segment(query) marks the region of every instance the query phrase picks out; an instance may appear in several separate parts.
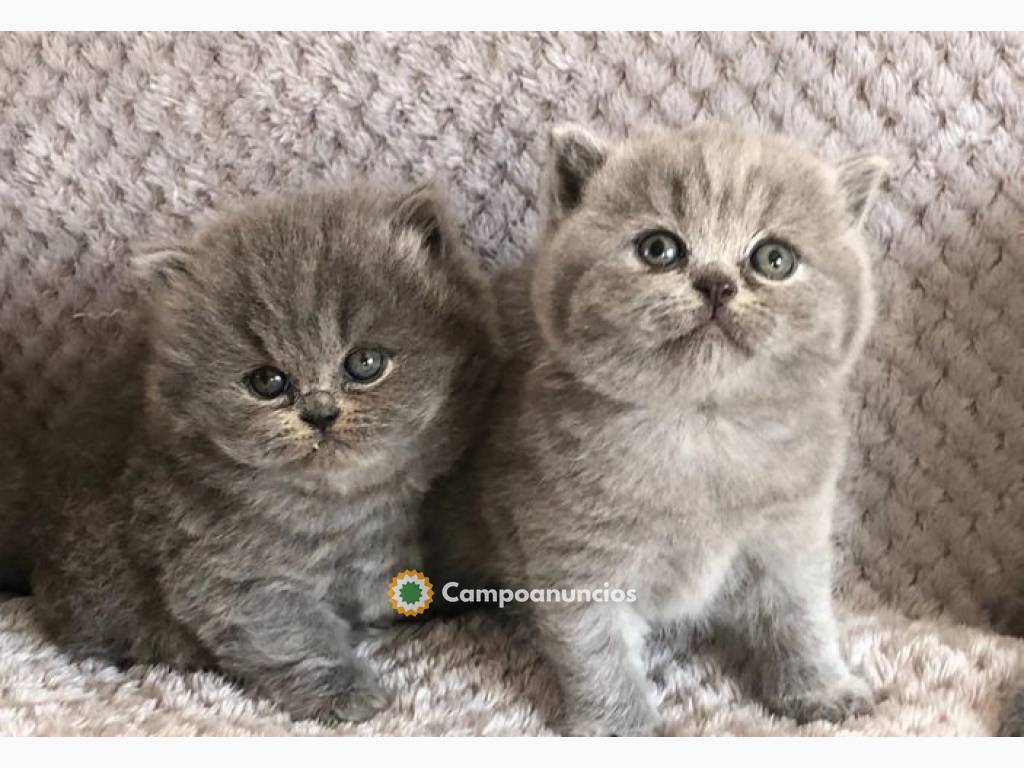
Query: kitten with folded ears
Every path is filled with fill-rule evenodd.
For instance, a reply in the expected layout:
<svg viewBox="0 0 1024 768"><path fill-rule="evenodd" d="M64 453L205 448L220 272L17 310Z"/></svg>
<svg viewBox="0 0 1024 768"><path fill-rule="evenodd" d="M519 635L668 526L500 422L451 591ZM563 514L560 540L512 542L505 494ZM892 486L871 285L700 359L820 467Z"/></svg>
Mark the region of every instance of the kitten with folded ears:
<svg viewBox="0 0 1024 768"><path fill-rule="evenodd" d="M387 582L398 570L421 567L416 508L431 480L458 456L491 379L495 321L487 282L460 248L443 200L427 187L398 193L362 186L346 191L321 189L254 202L202 230L191 244L144 255L136 261L151 293L148 322L122 340L123 352L103 382L94 382L69 404L56 403L45 428L11 454L25 459L0 470L0 529L22 531L20 550L1 553L31 584L42 624L72 655L220 670L299 718L362 721L386 706L390 698L375 670L353 652L360 631L396 619L387 599Z"/></svg>
<svg viewBox="0 0 1024 768"><path fill-rule="evenodd" d="M840 400L872 320L871 264L860 228L886 166L876 157L858 157L833 167L780 137L755 137L721 126L652 132L615 144L573 125L552 131L546 181L547 224L539 250L506 285L503 312L514 349L493 404L493 418L457 469L429 498L431 577L472 587L498 585L521 589L636 589L637 602L537 602L526 606L539 646L557 674L564 702L562 729L577 734L645 734L658 730L661 718L641 665L641 643L652 628L686 619L728 625L743 638L757 661L761 697L773 711L802 721L843 719L872 709L872 691L843 661L831 597L831 527L833 500L847 435Z"/></svg>

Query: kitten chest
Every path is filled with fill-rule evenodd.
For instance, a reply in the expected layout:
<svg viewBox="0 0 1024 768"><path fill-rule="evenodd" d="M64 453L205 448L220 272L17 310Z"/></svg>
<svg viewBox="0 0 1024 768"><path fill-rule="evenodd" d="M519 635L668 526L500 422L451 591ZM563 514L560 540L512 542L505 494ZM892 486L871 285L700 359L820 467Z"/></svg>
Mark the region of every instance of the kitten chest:
<svg viewBox="0 0 1024 768"><path fill-rule="evenodd" d="M594 474L607 494L617 502L650 512L652 519L661 515L678 524L716 528L755 519L759 510L812 496L833 477L839 454L841 430L836 420L823 413L812 420L783 413L720 414L693 410L655 416L630 414L607 424L590 442L589 458L595 466Z"/></svg>

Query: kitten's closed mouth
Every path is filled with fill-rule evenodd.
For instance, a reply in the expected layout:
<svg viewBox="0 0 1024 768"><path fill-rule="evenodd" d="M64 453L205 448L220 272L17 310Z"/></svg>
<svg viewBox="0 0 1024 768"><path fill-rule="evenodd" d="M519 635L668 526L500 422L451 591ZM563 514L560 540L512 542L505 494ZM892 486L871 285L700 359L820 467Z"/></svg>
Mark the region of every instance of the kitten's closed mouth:
<svg viewBox="0 0 1024 768"><path fill-rule="evenodd" d="M331 456L349 447L344 441L332 435L328 434L323 436L313 443L309 451L303 456L303 460L310 461L327 456Z"/></svg>
<svg viewBox="0 0 1024 768"><path fill-rule="evenodd" d="M697 347L705 343L715 343L716 336L750 357L753 352L734 323L723 314L709 316L691 329L667 342L664 346L674 351Z"/></svg>
<svg viewBox="0 0 1024 768"><path fill-rule="evenodd" d="M719 329L724 337L742 352L749 356L753 354L753 350L749 345L742 330L737 325L728 315L722 315L720 314L707 323L713 328Z"/></svg>

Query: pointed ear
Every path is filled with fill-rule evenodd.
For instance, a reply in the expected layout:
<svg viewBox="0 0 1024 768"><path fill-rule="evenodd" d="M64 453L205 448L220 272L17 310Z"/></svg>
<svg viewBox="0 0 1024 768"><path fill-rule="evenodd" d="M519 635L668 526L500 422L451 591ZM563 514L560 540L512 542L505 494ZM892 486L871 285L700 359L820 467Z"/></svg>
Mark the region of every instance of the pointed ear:
<svg viewBox="0 0 1024 768"><path fill-rule="evenodd" d="M192 278L189 266L195 255L187 246L161 244L150 246L130 259L130 270L146 284L168 286L180 282L182 278Z"/></svg>
<svg viewBox="0 0 1024 768"><path fill-rule="evenodd" d="M839 191L843 198L851 226L859 226L874 200L878 188L883 180L887 176L890 165L888 161L878 155L864 155L851 158L837 165Z"/></svg>
<svg viewBox="0 0 1024 768"><path fill-rule="evenodd" d="M550 131L545 183L546 189L546 200L549 223L556 223L577 208L581 203L586 185L592 177L604 164L608 155L609 145L606 140L575 124L559 124Z"/></svg>
<svg viewBox="0 0 1024 768"><path fill-rule="evenodd" d="M451 221L447 200L434 183L429 182L415 187L401 198L397 207L395 222L399 229L415 231L421 238L425 249L433 257L439 257L450 251L454 238L454 227Z"/></svg>

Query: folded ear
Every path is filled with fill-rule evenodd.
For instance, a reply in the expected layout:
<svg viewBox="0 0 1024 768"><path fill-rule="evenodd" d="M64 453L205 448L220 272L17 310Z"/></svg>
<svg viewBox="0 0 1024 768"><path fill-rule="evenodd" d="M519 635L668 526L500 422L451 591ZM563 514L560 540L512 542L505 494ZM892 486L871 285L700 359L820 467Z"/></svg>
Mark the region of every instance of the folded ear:
<svg viewBox="0 0 1024 768"><path fill-rule="evenodd" d="M874 200L877 191L883 179L887 176L890 165L887 160L877 155L864 155L854 157L842 162L837 166L839 191L843 198L852 227L859 226Z"/></svg>
<svg viewBox="0 0 1024 768"><path fill-rule="evenodd" d="M422 240L423 246L431 257L439 258L452 251L455 240L454 226L451 220L447 200L434 183L428 182L415 187L401 198L397 207L395 222L398 228L416 232Z"/></svg>
<svg viewBox="0 0 1024 768"><path fill-rule="evenodd" d="M556 223L577 208L581 203L586 185L592 177L604 164L608 156L609 146L607 141L579 125L566 123L555 126L550 132L547 163L545 173L545 199L549 225Z"/></svg>
<svg viewBox="0 0 1024 768"><path fill-rule="evenodd" d="M168 286L192 277L189 268L190 263L194 257L194 253L185 246L163 244L151 246L130 259L130 270L145 283L149 285L158 284Z"/></svg>

